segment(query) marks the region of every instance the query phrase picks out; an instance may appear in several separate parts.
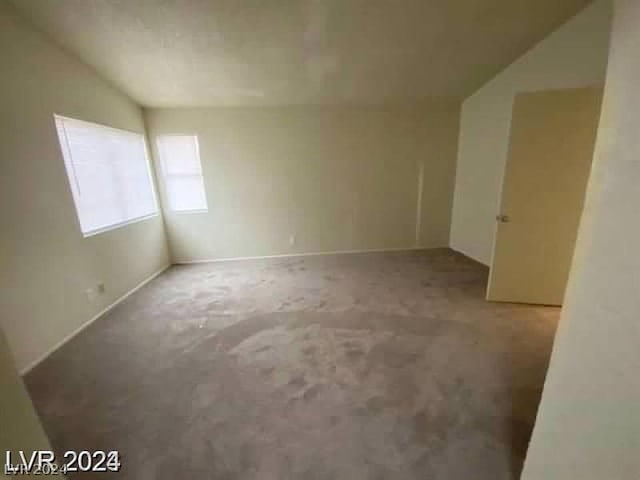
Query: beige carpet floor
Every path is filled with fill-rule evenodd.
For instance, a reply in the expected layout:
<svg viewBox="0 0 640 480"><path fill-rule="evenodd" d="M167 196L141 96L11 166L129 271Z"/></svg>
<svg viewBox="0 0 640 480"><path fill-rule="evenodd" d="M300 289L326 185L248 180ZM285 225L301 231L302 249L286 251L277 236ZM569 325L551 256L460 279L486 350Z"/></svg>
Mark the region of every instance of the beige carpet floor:
<svg viewBox="0 0 640 480"><path fill-rule="evenodd" d="M518 478L535 417L558 318L559 309L488 303L484 300L487 269L447 249L418 252L330 256L175 266L123 302L52 355L26 377L28 388L56 450L120 450L123 464L121 472L104 478L139 479L346 480L369 479L497 480Z"/></svg>

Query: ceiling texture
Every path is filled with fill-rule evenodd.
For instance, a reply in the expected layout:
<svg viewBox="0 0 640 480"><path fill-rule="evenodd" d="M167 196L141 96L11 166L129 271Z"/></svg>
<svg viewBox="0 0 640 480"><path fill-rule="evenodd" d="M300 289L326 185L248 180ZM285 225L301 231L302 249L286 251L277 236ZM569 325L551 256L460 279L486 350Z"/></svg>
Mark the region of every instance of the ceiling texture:
<svg viewBox="0 0 640 480"><path fill-rule="evenodd" d="M585 6L590 0L10 0L24 17L145 107L408 103L445 98L463 99Z"/></svg>

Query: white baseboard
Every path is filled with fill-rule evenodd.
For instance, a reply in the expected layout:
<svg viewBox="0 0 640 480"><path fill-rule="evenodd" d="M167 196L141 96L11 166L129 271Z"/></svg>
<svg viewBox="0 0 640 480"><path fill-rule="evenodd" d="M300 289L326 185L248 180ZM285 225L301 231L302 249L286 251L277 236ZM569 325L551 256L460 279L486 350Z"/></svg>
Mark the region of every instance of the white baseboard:
<svg viewBox="0 0 640 480"><path fill-rule="evenodd" d="M354 254L379 253L404 252L417 251L438 249L447 247L408 247L406 248L376 249L364 250L352 250L336 251L316 252L304 253L284 254L261 256L254 256L210 259L190 260L177 260L172 263L180 265L227 262L249 260L274 259L279 259L305 257Z"/></svg>
<svg viewBox="0 0 640 480"><path fill-rule="evenodd" d="M116 306L162 273L172 265L168 264L163 267L145 279L129 291L120 297L80 326L47 351L25 367L20 370L20 375L25 375L54 352L98 319Z"/></svg>

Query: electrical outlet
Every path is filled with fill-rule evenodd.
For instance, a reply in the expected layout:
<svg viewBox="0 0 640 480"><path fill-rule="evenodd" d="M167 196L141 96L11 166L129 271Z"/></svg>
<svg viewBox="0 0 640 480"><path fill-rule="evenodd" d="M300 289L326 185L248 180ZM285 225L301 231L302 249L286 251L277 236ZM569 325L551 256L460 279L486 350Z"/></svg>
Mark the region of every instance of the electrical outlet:
<svg viewBox="0 0 640 480"><path fill-rule="evenodd" d="M294 246L296 242L296 235L292 234L289 237L289 244L290 246Z"/></svg>
<svg viewBox="0 0 640 480"><path fill-rule="evenodd" d="M105 287L104 283L99 283L92 287L85 289L85 294L88 300L88 301L92 302L96 300L98 296L103 295L105 292Z"/></svg>

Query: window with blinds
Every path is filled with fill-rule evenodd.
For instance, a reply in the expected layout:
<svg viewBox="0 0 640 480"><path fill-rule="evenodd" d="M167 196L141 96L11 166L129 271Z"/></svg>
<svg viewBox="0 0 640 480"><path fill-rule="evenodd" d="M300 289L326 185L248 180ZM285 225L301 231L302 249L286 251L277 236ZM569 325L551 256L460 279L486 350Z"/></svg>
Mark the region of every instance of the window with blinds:
<svg viewBox="0 0 640 480"><path fill-rule="evenodd" d="M56 115L55 122L72 193L82 233L85 237L156 215L158 210L146 149L144 135Z"/></svg>
<svg viewBox="0 0 640 480"><path fill-rule="evenodd" d="M157 142L159 156L168 206L171 211L178 212L206 212L208 208L199 153L198 138L194 135L165 135L158 137Z"/></svg>

